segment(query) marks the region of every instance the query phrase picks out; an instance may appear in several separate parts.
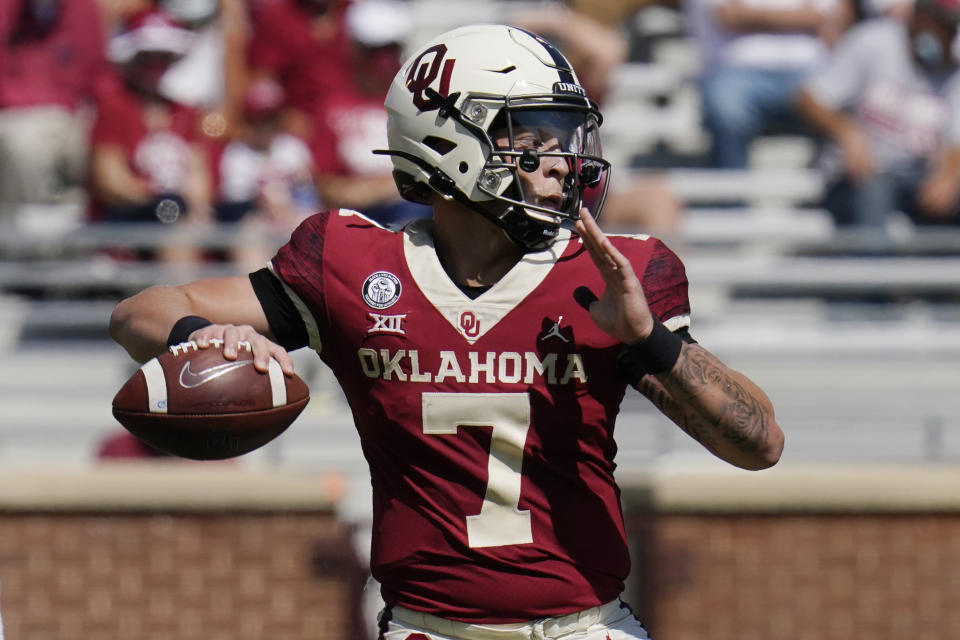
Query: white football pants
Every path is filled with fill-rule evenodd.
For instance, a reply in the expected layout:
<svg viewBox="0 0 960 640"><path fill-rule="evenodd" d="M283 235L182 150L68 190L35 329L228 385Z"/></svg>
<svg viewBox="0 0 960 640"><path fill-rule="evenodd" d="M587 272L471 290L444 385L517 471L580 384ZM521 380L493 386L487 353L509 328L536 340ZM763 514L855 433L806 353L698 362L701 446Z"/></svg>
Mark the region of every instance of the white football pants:
<svg viewBox="0 0 960 640"><path fill-rule="evenodd" d="M453 621L398 606L386 607L380 614L381 640L599 640L649 640L647 632L628 606L618 599L604 605L567 615L519 623L501 624L472 624Z"/></svg>

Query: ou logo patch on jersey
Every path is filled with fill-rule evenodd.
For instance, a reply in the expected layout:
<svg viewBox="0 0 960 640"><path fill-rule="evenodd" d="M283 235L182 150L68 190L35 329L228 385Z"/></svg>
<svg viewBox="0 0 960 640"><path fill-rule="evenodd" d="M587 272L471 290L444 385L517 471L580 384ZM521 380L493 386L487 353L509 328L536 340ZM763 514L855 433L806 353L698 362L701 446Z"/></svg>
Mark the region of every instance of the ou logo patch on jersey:
<svg viewBox="0 0 960 640"><path fill-rule="evenodd" d="M378 271L367 277L362 288L362 295L365 302L371 307L378 309L385 309L398 302L402 289L400 281L394 274L384 271Z"/></svg>
<svg viewBox="0 0 960 640"><path fill-rule="evenodd" d="M459 326L464 335L469 338L476 338L480 332L480 321L472 311L465 311L460 314L459 321Z"/></svg>

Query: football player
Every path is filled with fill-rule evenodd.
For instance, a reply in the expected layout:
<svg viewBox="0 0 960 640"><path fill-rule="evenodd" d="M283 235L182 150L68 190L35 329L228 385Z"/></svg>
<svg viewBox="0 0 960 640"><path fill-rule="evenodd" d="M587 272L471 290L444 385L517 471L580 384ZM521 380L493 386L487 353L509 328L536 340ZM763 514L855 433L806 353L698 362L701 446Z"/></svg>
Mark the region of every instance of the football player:
<svg viewBox="0 0 960 640"><path fill-rule="evenodd" d="M685 431L717 456L744 469L761 469L775 464L784 441L765 393L692 340L684 265L661 241L647 236L606 237L596 224L609 171L597 137L601 117L564 57L551 44L531 33L507 26L485 25L456 28L421 47L399 71L387 96L389 150L401 195L433 206L433 220L418 220L393 233L351 210L326 211L306 220L264 269L245 277L203 280L176 287L153 287L118 304L111 320L111 335L141 362L188 338L203 347L220 338L229 359L241 339L252 342L257 367L265 372L271 356L292 373L288 351L310 345L334 372L349 402L370 469L373 492L372 570L387 605L379 619L383 637L392 640L555 638L573 633L588 640L646 638L646 630L619 599L630 564L614 471L614 422L627 385L635 386Z"/></svg>

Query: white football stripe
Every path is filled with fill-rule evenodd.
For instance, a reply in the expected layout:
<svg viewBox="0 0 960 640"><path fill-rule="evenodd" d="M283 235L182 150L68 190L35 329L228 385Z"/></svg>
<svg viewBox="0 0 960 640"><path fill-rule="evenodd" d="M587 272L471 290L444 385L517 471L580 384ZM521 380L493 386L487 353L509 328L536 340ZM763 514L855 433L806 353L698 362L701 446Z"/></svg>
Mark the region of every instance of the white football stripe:
<svg viewBox="0 0 960 640"><path fill-rule="evenodd" d="M272 395L273 407L279 407L287 404L287 394L285 377L278 362L272 357L269 362L269 366L268 371L271 385Z"/></svg>
<svg viewBox="0 0 960 640"><path fill-rule="evenodd" d="M164 372L158 360L155 358L147 362L141 367L146 383L148 398L148 405L150 413L167 413L167 387Z"/></svg>
<svg viewBox="0 0 960 640"><path fill-rule="evenodd" d="M690 314L683 314L685 315L674 316L662 322L669 331L674 332L682 328L689 328L691 324Z"/></svg>

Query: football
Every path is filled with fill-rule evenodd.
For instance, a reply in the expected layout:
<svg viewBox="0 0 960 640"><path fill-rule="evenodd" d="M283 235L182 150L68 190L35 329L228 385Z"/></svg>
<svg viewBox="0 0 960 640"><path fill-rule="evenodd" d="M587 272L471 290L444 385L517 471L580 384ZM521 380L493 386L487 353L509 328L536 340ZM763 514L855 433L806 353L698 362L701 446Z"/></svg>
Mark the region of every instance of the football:
<svg viewBox="0 0 960 640"><path fill-rule="evenodd" d="M218 340L210 347L201 349L191 342L175 346L146 363L127 380L113 399L113 415L126 429L152 447L172 455L199 460L225 459L245 454L276 438L297 418L309 401L309 390L304 381L296 375L288 377L283 374L278 363L272 358L267 374L255 370L249 343L241 342L236 360L225 360Z"/></svg>

